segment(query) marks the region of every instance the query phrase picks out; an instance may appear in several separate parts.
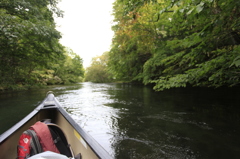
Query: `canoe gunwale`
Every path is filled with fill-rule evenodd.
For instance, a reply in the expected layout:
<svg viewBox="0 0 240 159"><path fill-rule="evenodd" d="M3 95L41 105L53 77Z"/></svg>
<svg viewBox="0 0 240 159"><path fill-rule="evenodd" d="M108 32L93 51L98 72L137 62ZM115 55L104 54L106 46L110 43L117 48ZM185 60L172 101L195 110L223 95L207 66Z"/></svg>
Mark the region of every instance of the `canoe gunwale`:
<svg viewBox="0 0 240 159"><path fill-rule="evenodd" d="M13 126L2 134L0 136L0 143L4 142L9 136L10 136L27 122L38 113L41 109L36 109L43 106L40 105L36 108L29 114Z"/></svg>
<svg viewBox="0 0 240 159"><path fill-rule="evenodd" d="M60 105L58 101L55 98L55 101L58 106L57 108L59 111L65 118L74 128L81 136L85 141L97 155L99 158L106 159L112 159L112 158L102 146L91 136L82 129L69 115Z"/></svg>
<svg viewBox="0 0 240 159"><path fill-rule="evenodd" d="M25 117L9 129L2 134L0 136L0 143L4 142L4 140L5 140L16 131L23 125L36 115L40 110L45 109L48 107L44 108L44 103L47 101L49 101L53 99L54 95L52 94L48 94L46 98L31 112ZM51 108L55 107L57 106L54 106Z"/></svg>
<svg viewBox="0 0 240 159"><path fill-rule="evenodd" d="M108 159L112 159L112 158L104 148L91 136L82 129L72 118L61 106L57 99L56 98L53 94L48 94L46 98L30 113L25 117L9 129L2 134L0 136L0 144L5 143L3 142L9 138L12 134L19 129L26 123L30 120L38 113L42 110L49 109L54 109L62 114L62 115L72 126L81 136L88 145L92 150L99 158Z"/></svg>

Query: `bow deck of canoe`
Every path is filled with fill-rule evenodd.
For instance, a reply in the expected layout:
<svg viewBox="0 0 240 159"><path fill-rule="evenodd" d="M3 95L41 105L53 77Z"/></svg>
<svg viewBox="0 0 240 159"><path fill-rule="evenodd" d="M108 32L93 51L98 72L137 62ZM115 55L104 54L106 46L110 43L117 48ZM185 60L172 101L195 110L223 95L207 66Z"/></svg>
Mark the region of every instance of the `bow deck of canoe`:
<svg viewBox="0 0 240 159"><path fill-rule="evenodd" d="M51 119L51 123L52 122L60 126L63 130L72 149L73 149L74 155L81 153L82 159L89 159L87 158L95 159L100 158L105 159L112 158L97 142L78 125L68 114L60 105L56 98L55 98L53 94L48 94L41 104L37 107L29 114L19 122L0 136L0 159L12 159L17 157L17 148L18 142L20 135L32 125L38 121L46 119Z"/></svg>

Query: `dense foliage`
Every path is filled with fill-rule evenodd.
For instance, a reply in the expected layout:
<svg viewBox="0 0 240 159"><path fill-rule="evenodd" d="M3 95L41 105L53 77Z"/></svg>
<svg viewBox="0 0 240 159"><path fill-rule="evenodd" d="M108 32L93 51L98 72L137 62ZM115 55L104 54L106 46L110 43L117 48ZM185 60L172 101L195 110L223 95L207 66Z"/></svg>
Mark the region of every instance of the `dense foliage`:
<svg viewBox="0 0 240 159"><path fill-rule="evenodd" d="M53 76L57 81L63 81L63 79L59 79L63 74L63 70L68 68L61 69L68 57L64 52L64 47L58 42L62 35L55 29L54 16L62 17L63 15L61 10L56 7L58 0L13 0L15 1L7 0L0 0L0 48L1 46L0 55L0 87L1 89L18 84L19 86L26 85L34 85L37 83L46 83L47 79ZM58 72L62 72L59 78L55 77L54 69L56 69L58 64L60 66ZM78 62L83 62L78 57L74 57L72 63ZM83 73L77 73L76 76L83 76ZM80 67L82 67L81 63L80 63ZM66 66L70 68L70 65ZM54 65L56 67L52 69Z"/></svg>
<svg viewBox="0 0 240 159"><path fill-rule="evenodd" d="M114 4L114 23L113 30L115 33L112 44L112 48L109 53L109 68L114 75L118 79L129 81L140 81L146 84L155 84L154 90L160 90L176 87L186 87L187 85L209 87L233 86L239 85L240 79L240 9L240 1L228 0L151 0L144 1L131 0L116 0Z"/></svg>
<svg viewBox="0 0 240 159"><path fill-rule="evenodd" d="M92 57L92 62L90 66L87 68L86 69L85 77L85 81L88 81L98 83L112 82L113 80L111 73L110 74L107 68L108 54L108 52L106 52L101 55L102 56L97 56L93 58Z"/></svg>
<svg viewBox="0 0 240 159"><path fill-rule="evenodd" d="M34 83L39 83L44 85L49 84L67 84L81 82L83 81L84 73L84 69L82 64L83 62L79 55L78 55L68 48L65 48L64 51L63 58L59 59L58 59L57 63L52 63L47 66L47 67L41 69L37 69L31 73Z"/></svg>

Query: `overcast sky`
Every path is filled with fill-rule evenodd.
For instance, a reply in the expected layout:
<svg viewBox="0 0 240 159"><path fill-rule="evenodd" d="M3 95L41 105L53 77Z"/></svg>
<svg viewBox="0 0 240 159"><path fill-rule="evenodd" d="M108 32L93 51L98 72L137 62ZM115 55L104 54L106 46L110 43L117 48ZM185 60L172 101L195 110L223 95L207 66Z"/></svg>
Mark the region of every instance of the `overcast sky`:
<svg viewBox="0 0 240 159"><path fill-rule="evenodd" d="M115 0L90 0L92 1L86 0L62 0L59 4L59 8L64 11L64 18L57 18L56 21L58 27L57 28L62 34L62 38L60 41L63 45L70 48L82 58L84 67L88 67L90 65L92 57L94 57L98 55L102 55L103 52L110 50L111 41L113 36L113 32L111 29L111 23L113 19L112 15L112 4Z"/></svg>

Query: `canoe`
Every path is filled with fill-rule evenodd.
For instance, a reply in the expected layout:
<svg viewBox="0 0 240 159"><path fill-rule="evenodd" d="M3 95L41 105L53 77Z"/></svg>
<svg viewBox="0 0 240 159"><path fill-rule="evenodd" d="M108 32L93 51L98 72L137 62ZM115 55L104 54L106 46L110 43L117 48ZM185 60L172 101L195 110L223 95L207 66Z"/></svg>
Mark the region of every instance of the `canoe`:
<svg viewBox="0 0 240 159"><path fill-rule="evenodd" d="M56 124L61 127L66 136L69 144L70 144L73 151L74 155L81 153L82 159L110 159L112 158L103 147L79 126L69 115L61 106L60 104L53 94L54 93L48 93L46 97L33 111L20 121L0 136L0 159L13 159L17 157L17 148L18 142L20 135L32 125L39 121L46 119L51 119L51 122Z"/></svg>

